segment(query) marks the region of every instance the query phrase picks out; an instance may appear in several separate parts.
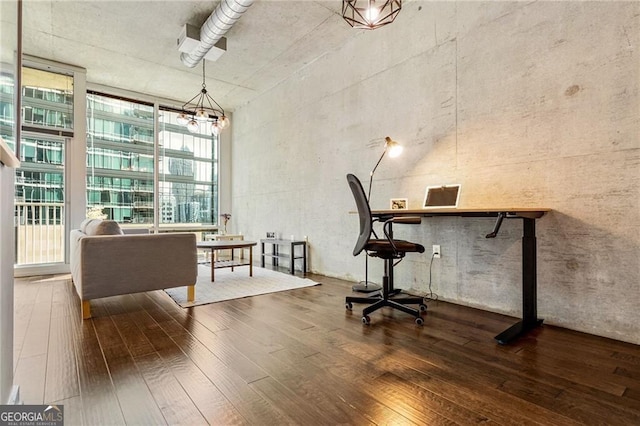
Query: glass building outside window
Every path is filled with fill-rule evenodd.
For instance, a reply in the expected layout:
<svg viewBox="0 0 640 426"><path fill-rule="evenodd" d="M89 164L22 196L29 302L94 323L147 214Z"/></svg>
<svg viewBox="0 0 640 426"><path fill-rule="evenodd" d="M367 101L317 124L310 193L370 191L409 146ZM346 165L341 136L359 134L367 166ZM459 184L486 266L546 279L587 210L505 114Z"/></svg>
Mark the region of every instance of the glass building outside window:
<svg viewBox="0 0 640 426"><path fill-rule="evenodd" d="M7 144L15 151L14 130L14 126L15 114L13 102L14 88L15 77L11 74L4 74L0 74L0 135Z"/></svg>
<svg viewBox="0 0 640 426"><path fill-rule="evenodd" d="M73 136L73 103L74 93L72 76L23 66L22 105L22 137L19 156L22 165L16 171L15 199L17 244L16 263L19 265L64 262L65 221L65 154L67 139Z"/></svg>
<svg viewBox="0 0 640 426"><path fill-rule="evenodd" d="M153 131L154 107L148 104L127 100L118 99L98 93L89 93L87 97L87 208L98 207L106 217L122 223L154 224L154 136ZM176 122L177 112L161 108L159 112L159 179L158 186L159 224L166 226L191 224L195 226L217 224L218 174L218 139L205 129L193 134Z"/></svg>
<svg viewBox="0 0 640 426"><path fill-rule="evenodd" d="M153 224L154 210L154 190L153 186L154 172L154 106L147 104L114 98L96 93L87 93L87 208L101 208L103 213L107 218L123 223Z"/></svg>
<svg viewBox="0 0 640 426"><path fill-rule="evenodd" d="M218 197L218 146L219 140L217 136L212 136L208 126L201 125L199 131L192 133L187 131L186 127L178 124L176 120L178 113L161 108L159 124L159 137L160 149L159 168L160 176L159 181L160 221L161 225L174 224L192 224L213 225L217 223L218 211L217 201Z"/></svg>
<svg viewBox="0 0 640 426"><path fill-rule="evenodd" d="M177 123L175 111L148 103L113 97L102 93L89 92L86 96L87 144L76 144L83 139L74 133L74 96L85 96L74 92L74 78L72 73L46 71L25 66L22 71L22 137L19 156L22 165L16 172L15 196L17 245L16 265L34 265L64 262L66 227L66 151L81 149L86 153L86 197L88 209L98 206L106 217L124 223L152 225L156 216L161 230L209 227L218 225L218 203L219 139L204 128L193 133ZM13 106L14 80L7 75L0 75L0 132L11 147L15 147L8 124L15 115ZM157 118L158 134L154 135L154 125ZM156 197L159 208L155 213Z"/></svg>

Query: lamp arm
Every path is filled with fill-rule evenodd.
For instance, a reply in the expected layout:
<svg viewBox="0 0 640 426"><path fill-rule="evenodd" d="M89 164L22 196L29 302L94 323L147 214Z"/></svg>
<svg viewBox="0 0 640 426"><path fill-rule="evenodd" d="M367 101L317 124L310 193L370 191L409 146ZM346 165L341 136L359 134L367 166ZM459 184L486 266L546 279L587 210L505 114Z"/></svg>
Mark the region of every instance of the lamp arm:
<svg viewBox="0 0 640 426"><path fill-rule="evenodd" d="M385 149L384 149L382 154L377 162L375 166L370 173L369 188L368 187L367 202L371 201L370 200L370 195L372 184L373 177L376 170L385 155L387 150L387 146L385 144Z"/></svg>

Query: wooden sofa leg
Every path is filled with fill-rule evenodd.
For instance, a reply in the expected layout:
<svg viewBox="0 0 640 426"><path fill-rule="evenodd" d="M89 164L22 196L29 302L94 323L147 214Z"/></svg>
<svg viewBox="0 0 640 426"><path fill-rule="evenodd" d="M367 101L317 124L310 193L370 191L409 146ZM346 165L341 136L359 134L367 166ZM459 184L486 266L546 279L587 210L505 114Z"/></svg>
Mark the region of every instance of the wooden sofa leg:
<svg viewBox="0 0 640 426"><path fill-rule="evenodd" d="M83 319L87 319L91 318L91 314L90 301L88 300L82 300L82 317Z"/></svg>
<svg viewBox="0 0 640 426"><path fill-rule="evenodd" d="M195 285L189 285L191 286L187 286L187 301L192 302L195 300Z"/></svg>

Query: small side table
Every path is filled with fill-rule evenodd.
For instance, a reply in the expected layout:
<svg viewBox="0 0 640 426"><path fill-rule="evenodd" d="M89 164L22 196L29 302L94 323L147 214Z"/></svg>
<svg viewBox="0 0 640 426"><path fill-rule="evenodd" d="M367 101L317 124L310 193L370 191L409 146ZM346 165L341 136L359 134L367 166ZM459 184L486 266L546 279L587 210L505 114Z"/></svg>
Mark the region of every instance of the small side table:
<svg viewBox="0 0 640 426"><path fill-rule="evenodd" d="M245 237L241 234L211 234L206 236L206 241L243 241ZM222 253L213 250L214 257L214 261L217 261L220 254ZM245 251L241 250L240 255L240 259L244 259L244 252ZM209 260L207 251L205 255L205 260ZM227 253L225 253L225 257L229 257Z"/></svg>
<svg viewBox="0 0 640 426"><path fill-rule="evenodd" d="M269 256L272 260L272 266L278 266L279 259L288 259L290 274L294 274L295 260L302 260L302 272L306 275L307 267L307 242L304 240L293 240L271 239L261 239L261 266L265 267L265 258ZM289 246L290 248L288 253L280 253L279 246ZM266 253L265 248L265 244L271 244L272 248L271 253ZM295 246L302 246L302 253L296 254Z"/></svg>

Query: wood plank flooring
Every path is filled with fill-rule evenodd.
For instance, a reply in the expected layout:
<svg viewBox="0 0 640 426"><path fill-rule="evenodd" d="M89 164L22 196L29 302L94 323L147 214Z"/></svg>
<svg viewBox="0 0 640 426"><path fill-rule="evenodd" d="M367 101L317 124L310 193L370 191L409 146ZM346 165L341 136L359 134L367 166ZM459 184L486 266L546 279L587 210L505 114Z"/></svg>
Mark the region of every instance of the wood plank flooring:
<svg viewBox="0 0 640 426"><path fill-rule="evenodd" d="M15 378L25 404L57 403L65 406L65 425L252 424L256 425L417 424L421 425L494 423L560 425L585 424L640 425L640 347L546 325L508 347L495 344L493 336L515 322L513 318L442 302L430 302L423 328L415 325L410 315L386 309L372 314L370 327L360 323L362 305L356 305L352 313L344 310L344 297L350 293L350 282L309 274L320 286L183 309L161 291L107 298L92 303L93 319L81 321L80 303L67 276L16 279L15 296Z"/></svg>

